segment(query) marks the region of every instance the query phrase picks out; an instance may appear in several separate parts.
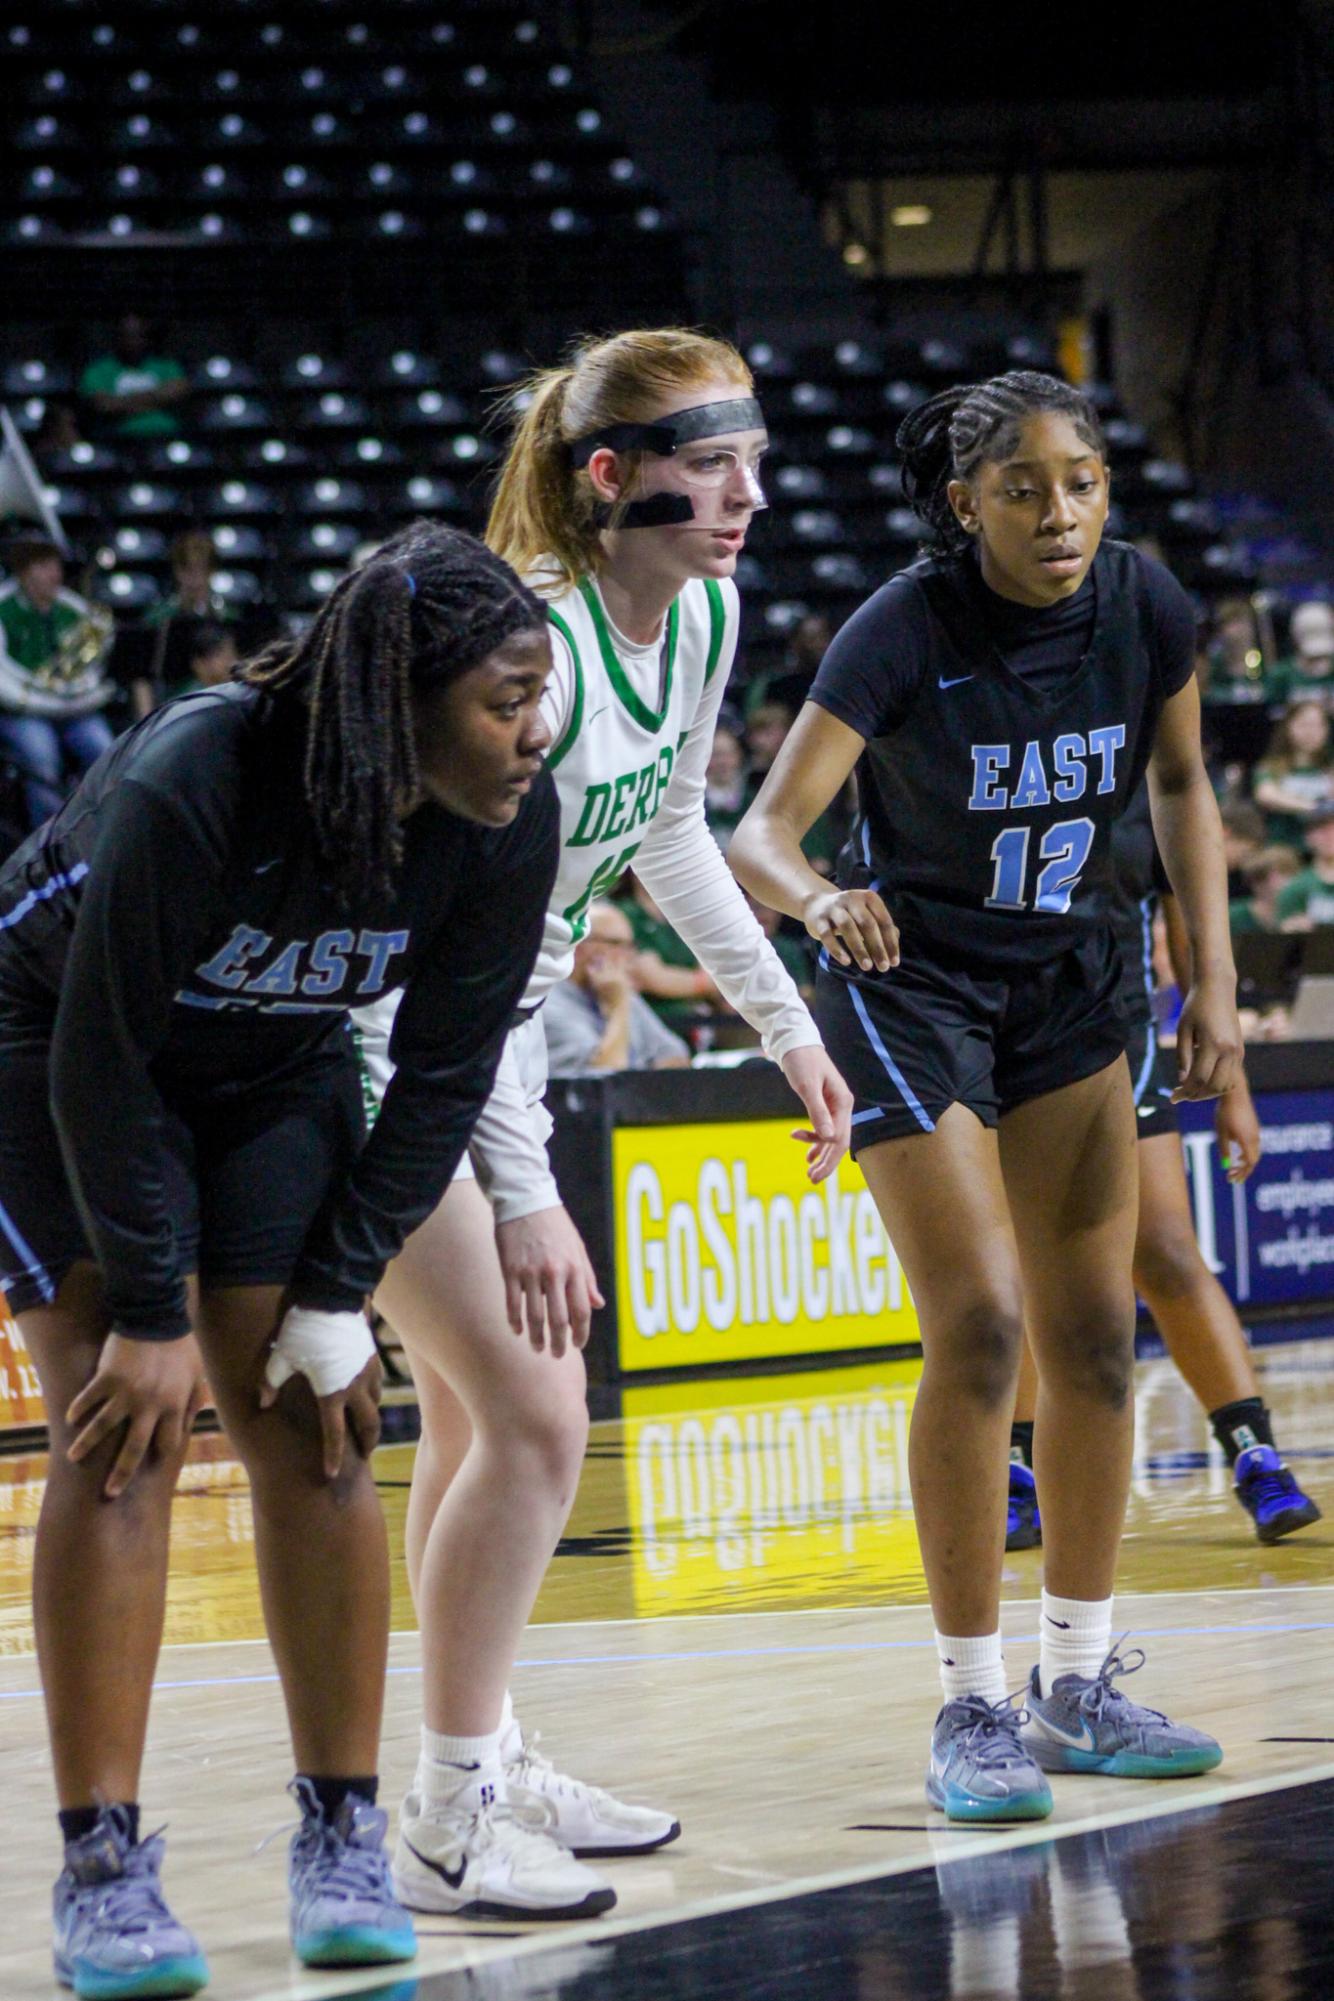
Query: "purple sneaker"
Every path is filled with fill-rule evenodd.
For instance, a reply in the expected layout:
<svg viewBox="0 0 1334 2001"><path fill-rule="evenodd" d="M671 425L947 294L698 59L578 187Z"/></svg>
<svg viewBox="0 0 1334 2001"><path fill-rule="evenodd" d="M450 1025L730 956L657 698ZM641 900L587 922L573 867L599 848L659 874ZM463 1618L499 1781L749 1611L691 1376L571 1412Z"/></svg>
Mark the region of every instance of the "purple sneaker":
<svg viewBox="0 0 1334 2001"><path fill-rule="evenodd" d="M165 1901L159 1878L165 1844L156 1836L136 1844L131 1841L129 1816L116 1806L105 1809L89 1834L65 1845L65 1865L53 1888L54 1968L57 1980L85 2001L136 2001L136 1997L193 1996L210 1978L207 1963L195 1937L176 1921Z"/></svg>
<svg viewBox="0 0 1334 2001"><path fill-rule="evenodd" d="M1235 1480L1234 1491L1240 1503L1254 1519L1257 1537L1263 1544L1272 1544L1295 1531L1320 1520L1321 1512L1315 1502L1305 1495L1275 1449L1265 1445L1257 1445L1240 1453L1233 1467Z"/></svg>

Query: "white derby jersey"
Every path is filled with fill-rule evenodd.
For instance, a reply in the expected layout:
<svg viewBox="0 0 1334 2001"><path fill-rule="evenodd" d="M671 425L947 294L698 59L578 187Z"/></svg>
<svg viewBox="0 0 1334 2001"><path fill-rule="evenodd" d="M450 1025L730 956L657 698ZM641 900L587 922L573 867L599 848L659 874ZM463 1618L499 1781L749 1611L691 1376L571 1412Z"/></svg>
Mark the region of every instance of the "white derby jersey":
<svg viewBox="0 0 1334 2001"><path fill-rule="evenodd" d="M609 894L634 859L664 800L682 747L706 700L716 713L736 649L740 602L732 580L691 579L669 608L662 637L646 646L633 645L611 625L594 579L587 578L547 600L555 638L557 696L564 695L560 730L547 759L560 799L560 860L537 964L525 996L525 1006L536 1005L571 970L574 947L587 931L589 905ZM563 671L562 650L568 654L569 679Z"/></svg>

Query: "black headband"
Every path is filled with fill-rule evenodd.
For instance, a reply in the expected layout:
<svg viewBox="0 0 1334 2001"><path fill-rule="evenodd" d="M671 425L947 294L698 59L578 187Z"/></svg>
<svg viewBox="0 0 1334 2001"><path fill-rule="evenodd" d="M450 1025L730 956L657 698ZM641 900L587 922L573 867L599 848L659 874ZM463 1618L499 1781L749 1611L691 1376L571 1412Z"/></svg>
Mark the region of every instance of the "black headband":
<svg viewBox="0 0 1334 2001"><path fill-rule="evenodd" d="M585 467L595 450L603 446L618 451L641 449L662 457L672 456L681 444L732 432L767 428L760 405L754 397L743 397L693 406L651 423L620 423L607 425L569 444L570 461L575 468Z"/></svg>

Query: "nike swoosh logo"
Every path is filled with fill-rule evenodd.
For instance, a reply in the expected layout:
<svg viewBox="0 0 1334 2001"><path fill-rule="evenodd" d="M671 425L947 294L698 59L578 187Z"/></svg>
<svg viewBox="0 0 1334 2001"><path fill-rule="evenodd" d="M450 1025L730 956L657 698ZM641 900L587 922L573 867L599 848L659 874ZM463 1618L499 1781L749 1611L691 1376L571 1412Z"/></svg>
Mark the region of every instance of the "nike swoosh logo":
<svg viewBox="0 0 1334 2001"><path fill-rule="evenodd" d="M591 724L592 721L597 719L602 713L604 713L609 705L604 703L598 709L594 711L585 719L587 724Z"/></svg>
<svg viewBox="0 0 1334 2001"><path fill-rule="evenodd" d="M1071 1734L1040 1715L1033 1715L1032 1721L1045 1735L1072 1748L1083 1749L1093 1749L1095 1741L1091 1728L1086 1721L1082 1721L1079 1732Z"/></svg>
<svg viewBox="0 0 1334 2001"><path fill-rule="evenodd" d="M256 866L253 872L257 876L268 872L278 865L282 857L277 857Z"/></svg>
<svg viewBox="0 0 1334 2001"><path fill-rule="evenodd" d="M971 674L952 678L938 677L938 688L944 691L972 680L975 676Z"/></svg>
<svg viewBox="0 0 1334 2001"><path fill-rule="evenodd" d="M466 1856L462 1857L457 1870L453 1871L446 1866L421 1853L410 1840L405 1837L405 1844L413 1855L428 1869L442 1878L449 1887L456 1890L462 1886L467 1866Z"/></svg>
<svg viewBox="0 0 1334 2001"><path fill-rule="evenodd" d="M1048 1624L1059 1630L1070 1631L1070 1623L1053 1618L1048 1614Z"/></svg>

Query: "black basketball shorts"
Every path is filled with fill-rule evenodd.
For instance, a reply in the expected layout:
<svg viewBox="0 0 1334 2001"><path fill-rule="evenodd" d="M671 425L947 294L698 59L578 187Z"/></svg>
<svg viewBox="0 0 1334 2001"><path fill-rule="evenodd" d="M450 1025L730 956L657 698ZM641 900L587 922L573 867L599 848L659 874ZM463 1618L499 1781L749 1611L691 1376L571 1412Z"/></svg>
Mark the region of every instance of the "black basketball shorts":
<svg viewBox="0 0 1334 2001"><path fill-rule="evenodd" d="M188 1103L167 1102L161 1137L164 1178L181 1276L197 1273L205 1286L284 1284L290 1279L313 1221L329 1191L350 1168L363 1142L365 1127L360 1080L349 1037L338 1037L334 1044L259 1087L191 1094ZM72 1264L93 1256L71 1195L49 1106L49 1048L42 1034L0 1024L0 1287L13 1314L51 1302Z"/></svg>
<svg viewBox="0 0 1334 2001"><path fill-rule="evenodd" d="M815 1012L829 1054L854 1093L852 1154L884 1140L931 1131L949 1106L961 1102L991 1129L1011 1109L1103 1070L1125 1050L1130 1031L1119 1002L1119 968L1111 942L1098 935L1046 962L980 969L974 961L902 936L900 965L891 972L866 974L833 967L822 953Z"/></svg>
<svg viewBox="0 0 1334 2001"><path fill-rule="evenodd" d="M1127 1050L1136 1110L1137 1139L1142 1140L1179 1132L1179 1119L1171 1095L1177 1083L1177 1068L1174 1054L1164 1050L1152 1021L1144 1021L1133 1026Z"/></svg>

